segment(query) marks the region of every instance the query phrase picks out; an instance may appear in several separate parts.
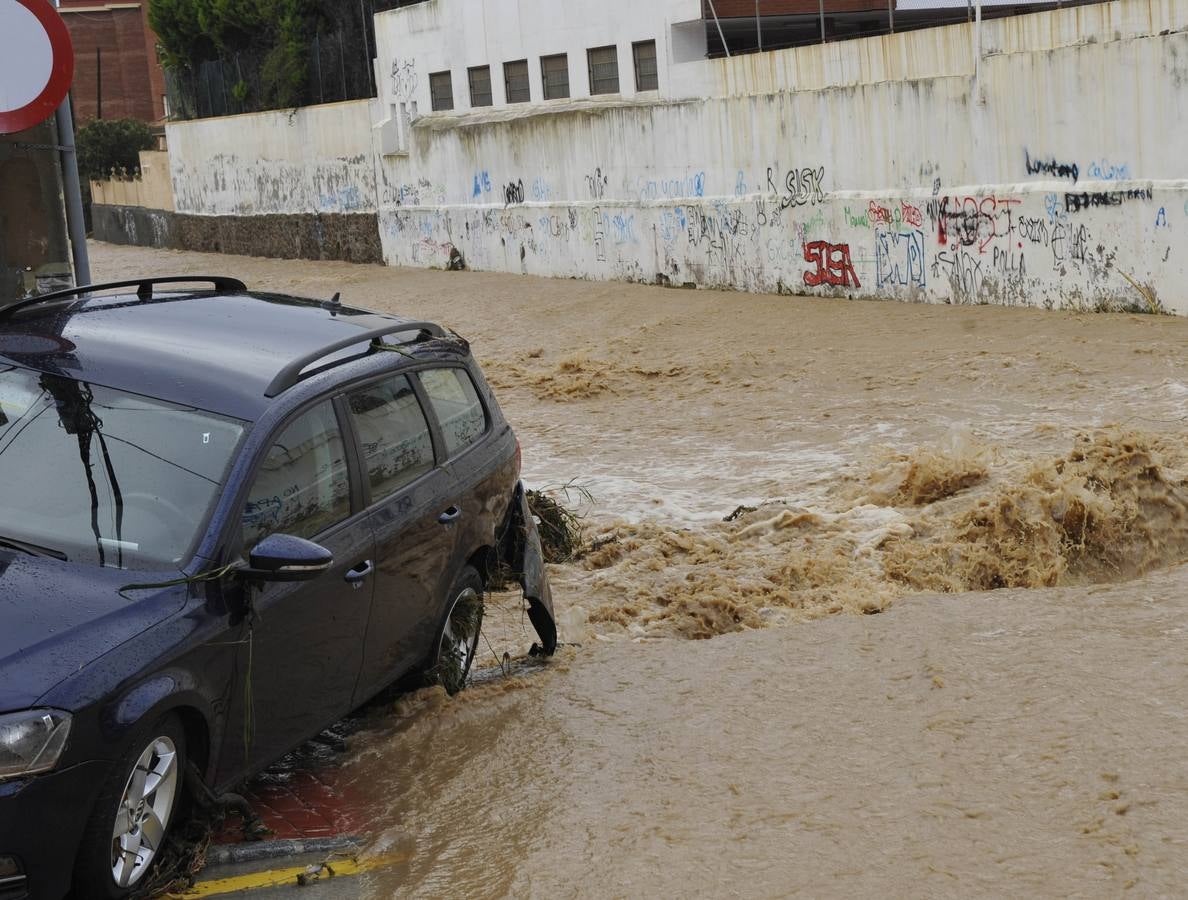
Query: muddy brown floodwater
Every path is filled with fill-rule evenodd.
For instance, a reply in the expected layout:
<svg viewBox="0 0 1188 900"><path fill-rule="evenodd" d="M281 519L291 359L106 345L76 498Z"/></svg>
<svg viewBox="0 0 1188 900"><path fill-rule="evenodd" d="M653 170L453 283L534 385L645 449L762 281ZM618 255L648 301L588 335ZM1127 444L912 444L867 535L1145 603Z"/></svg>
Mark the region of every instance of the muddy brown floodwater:
<svg viewBox="0 0 1188 900"><path fill-rule="evenodd" d="M417 693L354 745L351 775L374 798L375 850L397 850L402 860L359 883L364 896L819 896L1182 895L1188 872L1188 470L1188 319L820 300L205 255L94 245L93 269L104 280L150 273L228 273L257 288L328 297L441 321L469 338L523 442L526 480L569 495L584 515L590 552L550 571L567 648L546 668L485 680L459 698ZM489 613L490 658L523 653L531 639L513 602L497 597Z"/></svg>

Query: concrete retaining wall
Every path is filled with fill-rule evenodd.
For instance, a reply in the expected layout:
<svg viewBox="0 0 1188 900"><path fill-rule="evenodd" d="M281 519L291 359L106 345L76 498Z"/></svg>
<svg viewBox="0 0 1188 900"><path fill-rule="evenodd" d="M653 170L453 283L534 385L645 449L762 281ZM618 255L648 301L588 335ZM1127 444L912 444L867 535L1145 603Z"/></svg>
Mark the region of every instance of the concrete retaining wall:
<svg viewBox="0 0 1188 900"><path fill-rule="evenodd" d="M1166 310L1188 314L1188 37L1188 0L1129 0L996 20L980 32L963 25L723 60L680 61L668 53L659 93L527 103L412 117L408 99L423 89L421 65L444 65L433 42L496 54L500 59L450 59L458 67L515 58L535 47L503 27L496 42L450 39L450 29L472 27L439 15L452 4L478 9L478 0L441 0L377 16L381 99L168 126L176 210L202 222L168 229L170 245L266 254L382 258L390 264L446 267L459 253L470 268L594 279L626 279L737 289L953 302ZM672 0L661 24L677 29L678 0ZM566 46L579 47L586 38L571 33ZM112 219L111 231L132 232Z"/></svg>
<svg viewBox="0 0 1188 900"><path fill-rule="evenodd" d="M355 101L318 106L169 124L166 128L176 211L198 215L247 216L275 214L356 214L376 211L375 161L372 149L370 101Z"/></svg>
<svg viewBox="0 0 1188 900"><path fill-rule="evenodd" d="M140 207L170 211L174 210L169 154L164 151L141 151L139 155L140 173L138 177L127 179L113 178L90 182L92 202L105 205Z"/></svg>
<svg viewBox="0 0 1188 900"><path fill-rule="evenodd" d="M1188 32L1177 32L1068 44L1061 18L1084 16L1081 8L1042 14L1042 22L1005 29L999 42L1014 49L981 58L974 73L702 100L618 101L421 117L412 127L409 156L384 156L379 183L383 253L391 265L445 266L455 248L472 268L598 279L656 280L744 290L800 292L952 302L985 302L1099 308L1159 308L1188 314L1188 167L1182 150L1188 137ZM1188 25L1188 3L1122 0L1113 16L1131 23L1149 18ZM960 26L930 32L932 42L949 33L953 60L972 30ZM831 53L869 54L868 40L828 45ZM1054 38L1060 47L1017 50L1029 35L1036 41ZM740 62L704 64L738 74Z"/></svg>

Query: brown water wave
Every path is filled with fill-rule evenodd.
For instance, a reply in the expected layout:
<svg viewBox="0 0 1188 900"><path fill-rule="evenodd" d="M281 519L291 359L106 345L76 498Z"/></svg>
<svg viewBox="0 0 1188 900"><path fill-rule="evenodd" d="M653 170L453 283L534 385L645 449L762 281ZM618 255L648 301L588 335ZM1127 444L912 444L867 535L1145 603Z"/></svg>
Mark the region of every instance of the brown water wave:
<svg viewBox="0 0 1188 900"><path fill-rule="evenodd" d="M833 493L833 508L807 508L776 501L740 511L734 519L704 528L678 528L656 521L618 522L590 533L592 550L579 562L583 573L572 576L589 590L588 621L603 633L621 631L636 637L674 636L697 638L843 611L873 614L914 590L951 592L1116 582L1188 559L1188 474L1185 470L1184 435L1157 435L1112 427L1077 433L1066 454L1021 457L963 442L886 456L863 475L839 482Z"/></svg>

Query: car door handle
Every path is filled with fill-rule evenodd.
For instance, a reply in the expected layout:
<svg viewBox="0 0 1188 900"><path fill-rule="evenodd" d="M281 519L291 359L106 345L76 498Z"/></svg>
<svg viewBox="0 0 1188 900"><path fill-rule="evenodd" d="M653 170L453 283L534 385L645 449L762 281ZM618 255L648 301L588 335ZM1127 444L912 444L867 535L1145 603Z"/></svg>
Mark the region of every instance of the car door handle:
<svg viewBox="0 0 1188 900"><path fill-rule="evenodd" d="M448 524L457 520L463 512L459 506L453 505L440 514L438 518L439 523L444 524Z"/></svg>
<svg viewBox="0 0 1188 900"><path fill-rule="evenodd" d="M359 586L374 570L374 566L372 560L364 560L346 573L344 580L349 583Z"/></svg>

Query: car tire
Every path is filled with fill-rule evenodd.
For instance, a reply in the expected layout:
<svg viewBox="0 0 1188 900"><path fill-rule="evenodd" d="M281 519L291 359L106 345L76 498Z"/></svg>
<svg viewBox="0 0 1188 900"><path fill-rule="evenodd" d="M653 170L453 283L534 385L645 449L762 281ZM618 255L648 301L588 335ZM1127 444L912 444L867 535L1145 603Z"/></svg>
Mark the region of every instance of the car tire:
<svg viewBox="0 0 1188 900"><path fill-rule="evenodd" d="M449 592L446 613L434 644L432 660L428 673L430 682L442 685L449 694L455 694L464 688L477 651L480 638L483 613L484 582L478 572L471 566L465 566L460 572Z"/></svg>
<svg viewBox="0 0 1188 900"><path fill-rule="evenodd" d="M141 884L159 855L182 800L186 755L185 732L177 716L168 714L143 727L137 728L124 753L111 769L97 799L80 846L75 869L75 888L79 896L116 900L124 897Z"/></svg>

